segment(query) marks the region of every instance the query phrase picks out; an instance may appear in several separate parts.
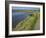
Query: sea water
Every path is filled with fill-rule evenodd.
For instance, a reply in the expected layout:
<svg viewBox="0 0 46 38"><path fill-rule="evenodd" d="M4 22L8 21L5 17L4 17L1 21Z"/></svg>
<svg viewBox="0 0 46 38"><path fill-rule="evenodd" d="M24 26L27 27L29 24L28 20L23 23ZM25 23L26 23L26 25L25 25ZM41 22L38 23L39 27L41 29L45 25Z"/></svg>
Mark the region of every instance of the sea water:
<svg viewBox="0 0 46 38"><path fill-rule="evenodd" d="M26 18L27 18L27 16L31 15L31 14L24 12L16 12L12 13L12 26L13 28L16 27L17 24Z"/></svg>

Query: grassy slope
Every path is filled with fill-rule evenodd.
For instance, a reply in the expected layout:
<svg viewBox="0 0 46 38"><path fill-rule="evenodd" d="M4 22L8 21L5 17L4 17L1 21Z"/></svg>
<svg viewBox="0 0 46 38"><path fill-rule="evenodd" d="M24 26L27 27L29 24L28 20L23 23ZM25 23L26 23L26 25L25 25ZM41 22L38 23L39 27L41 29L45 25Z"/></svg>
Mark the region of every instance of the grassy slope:
<svg viewBox="0 0 46 38"><path fill-rule="evenodd" d="M14 30L18 31L25 30L32 30L34 27L37 20L38 14L34 13L36 14L33 14L33 16L29 16L24 20L19 23Z"/></svg>

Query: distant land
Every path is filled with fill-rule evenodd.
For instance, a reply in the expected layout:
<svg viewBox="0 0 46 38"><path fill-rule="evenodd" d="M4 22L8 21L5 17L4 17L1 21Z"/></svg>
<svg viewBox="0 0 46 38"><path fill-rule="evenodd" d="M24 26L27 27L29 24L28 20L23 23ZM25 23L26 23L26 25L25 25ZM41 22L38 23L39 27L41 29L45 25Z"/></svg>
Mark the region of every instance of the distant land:
<svg viewBox="0 0 46 38"><path fill-rule="evenodd" d="M31 13L36 12L40 12L40 10L12 10L13 13L20 12L30 12Z"/></svg>

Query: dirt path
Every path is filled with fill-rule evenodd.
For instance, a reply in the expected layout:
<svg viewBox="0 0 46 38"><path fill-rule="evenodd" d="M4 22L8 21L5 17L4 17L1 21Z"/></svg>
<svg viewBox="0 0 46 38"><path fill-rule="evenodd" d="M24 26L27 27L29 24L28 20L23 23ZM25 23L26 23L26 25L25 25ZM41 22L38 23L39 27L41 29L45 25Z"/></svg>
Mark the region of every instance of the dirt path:
<svg viewBox="0 0 46 38"><path fill-rule="evenodd" d="M40 18L39 18L36 23L34 30L39 30L40 28Z"/></svg>

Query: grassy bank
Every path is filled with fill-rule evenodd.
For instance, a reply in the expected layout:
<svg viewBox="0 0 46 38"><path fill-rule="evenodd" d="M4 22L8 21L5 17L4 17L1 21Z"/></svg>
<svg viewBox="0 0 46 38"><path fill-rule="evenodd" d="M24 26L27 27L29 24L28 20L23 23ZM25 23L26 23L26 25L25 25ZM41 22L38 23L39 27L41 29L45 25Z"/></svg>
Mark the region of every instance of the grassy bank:
<svg viewBox="0 0 46 38"><path fill-rule="evenodd" d="M39 16L39 14L38 13L34 13L31 17L30 14L26 19L22 21L18 24L17 23L16 28L13 29L16 31L27 30L33 30L36 22Z"/></svg>

